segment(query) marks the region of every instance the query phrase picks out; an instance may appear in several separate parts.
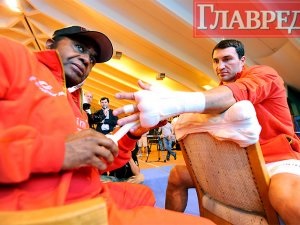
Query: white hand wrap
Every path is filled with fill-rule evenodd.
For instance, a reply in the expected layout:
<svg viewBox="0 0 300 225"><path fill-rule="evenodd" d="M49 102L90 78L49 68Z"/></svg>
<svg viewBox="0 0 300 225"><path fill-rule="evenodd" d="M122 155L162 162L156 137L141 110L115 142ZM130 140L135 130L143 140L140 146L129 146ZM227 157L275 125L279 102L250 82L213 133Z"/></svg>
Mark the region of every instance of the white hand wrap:
<svg viewBox="0 0 300 225"><path fill-rule="evenodd" d="M142 127L152 127L158 124L160 121L182 113L195 112L201 113L205 108L205 97L203 93L199 92L179 92L165 91L161 92L142 90L135 93L135 99L138 104L137 106L140 112L140 121Z"/></svg>
<svg viewBox="0 0 300 225"><path fill-rule="evenodd" d="M134 111L134 106L131 104L127 105L126 105L123 107L124 113L129 114L129 113L133 113Z"/></svg>
<svg viewBox="0 0 300 225"><path fill-rule="evenodd" d="M120 128L117 132L112 135L110 134L108 134L105 136L111 139L117 144L118 144L118 142L129 130L135 126L139 125L139 122L137 121L133 121L133 122L126 124Z"/></svg>

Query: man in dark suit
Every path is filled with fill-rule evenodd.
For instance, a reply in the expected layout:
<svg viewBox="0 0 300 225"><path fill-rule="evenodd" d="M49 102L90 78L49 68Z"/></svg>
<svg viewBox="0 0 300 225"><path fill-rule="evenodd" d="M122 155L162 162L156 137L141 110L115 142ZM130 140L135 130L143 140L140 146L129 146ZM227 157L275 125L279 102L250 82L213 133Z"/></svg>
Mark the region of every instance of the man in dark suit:
<svg viewBox="0 0 300 225"><path fill-rule="evenodd" d="M113 115L113 110L111 109L109 109L109 98L105 97L100 98L100 102L102 109L99 110L93 114L93 119L95 124L96 123L97 124L96 129L97 131L102 133L105 134L112 132L117 124L118 117Z"/></svg>

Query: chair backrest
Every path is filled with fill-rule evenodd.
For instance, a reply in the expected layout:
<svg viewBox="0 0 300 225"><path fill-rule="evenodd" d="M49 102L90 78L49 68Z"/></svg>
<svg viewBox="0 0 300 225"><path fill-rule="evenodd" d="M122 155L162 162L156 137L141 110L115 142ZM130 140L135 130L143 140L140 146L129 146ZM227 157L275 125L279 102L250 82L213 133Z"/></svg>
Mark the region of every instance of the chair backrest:
<svg viewBox="0 0 300 225"><path fill-rule="evenodd" d="M195 133L193 134L188 134L185 138L180 141L182 151L186 164L195 184L198 197L200 212L201 216L207 217L218 224L236 224L240 225L269 224L279 224L278 218L268 199L268 192L269 178L266 169L264 165L264 161L259 144L252 145L246 148L242 148L232 141L220 141L216 139L208 133Z"/></svg>
<svg viewBox="0 0 300 225"><path fill-rule="evenodd" d="M92 199L62 206L40 209L36 210L14 211L0 211L0 224L7 225L108 225L107 209L105 200L100 197Z"/></svg>

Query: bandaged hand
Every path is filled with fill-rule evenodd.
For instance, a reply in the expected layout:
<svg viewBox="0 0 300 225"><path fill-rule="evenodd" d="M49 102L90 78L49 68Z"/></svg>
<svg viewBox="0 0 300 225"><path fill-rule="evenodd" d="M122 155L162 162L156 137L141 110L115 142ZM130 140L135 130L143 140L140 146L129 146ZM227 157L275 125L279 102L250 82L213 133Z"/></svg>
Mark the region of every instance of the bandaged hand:
<svg viewBox="0 0 300 225"><path fill-rule="evenodd" d="M168 91L162 92L142 90L134 93L137 104L137 107L140 113L140 120L141 126L146 127L150 127L154 126L160 122L158 121L164 120L177 115L188 112L203 112L205 105L205 98L202 92L184 92Z"/></svg>
<svg viewBox="0 0 300 225"><path fill-rule="evenodd" d="M158 89L153 88L153 86L142 86L143 82L138 84L145 90L138 91L134 93L119 93L115 96L120 99L126 99L135 100L136 104L130 105L125 105L124 107L114 110L114 114L117 115L122 113L133 114L121 119L118 121L119 125L125 124L135 120L140 120L141 127L152 127L158 124L160 120L164 120L173 116L188 112L196 112L201 113L205 108L205 97L203 93L199 92L181 92Z"/></svg>

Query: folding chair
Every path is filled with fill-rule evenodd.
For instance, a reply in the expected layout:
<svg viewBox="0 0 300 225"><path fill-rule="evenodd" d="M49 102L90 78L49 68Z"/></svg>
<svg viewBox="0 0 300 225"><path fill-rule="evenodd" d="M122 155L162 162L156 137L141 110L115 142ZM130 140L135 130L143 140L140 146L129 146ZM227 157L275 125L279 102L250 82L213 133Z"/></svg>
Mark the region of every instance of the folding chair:
<svg viewBox="0 0 300 225"><path fill-rule="evenodd" d="M145 161L148 162L148 159L151 153L152 145L155 143L158 156L158 160L155 162L160 162L161 157L162 158L165 158L163 154L162 153L161 155L162 151L166 151L164 147L164 144L159 132L158 129L152 129L154 130L150 130L148 136L147 134L148 148L148 153L147 157Z"/></svg>
<svg viewBox="0 0 300 225"><path fill-rule="evenodd" d="M279 224L279 218L269 202L268 195L269 176L264 165L264 160L258 143L245 148L240 147L239 145L231 141L220 141L216 139L208 133L197 133L189 134L180 141L182 152L185 162L194 182L198 197L200 215L206 217L218 224L226 225L230 224L245 225L254 225Z"/></svg>
<svg viewBox="0 0 300 225"><path fill-rule="evenodd" d="M107 213L106 202L102 197L93 199L79 202L67 205L55 207L40 209L36 210L14 211L0 211L0 224L7 225L108 225Z"/></svg>

